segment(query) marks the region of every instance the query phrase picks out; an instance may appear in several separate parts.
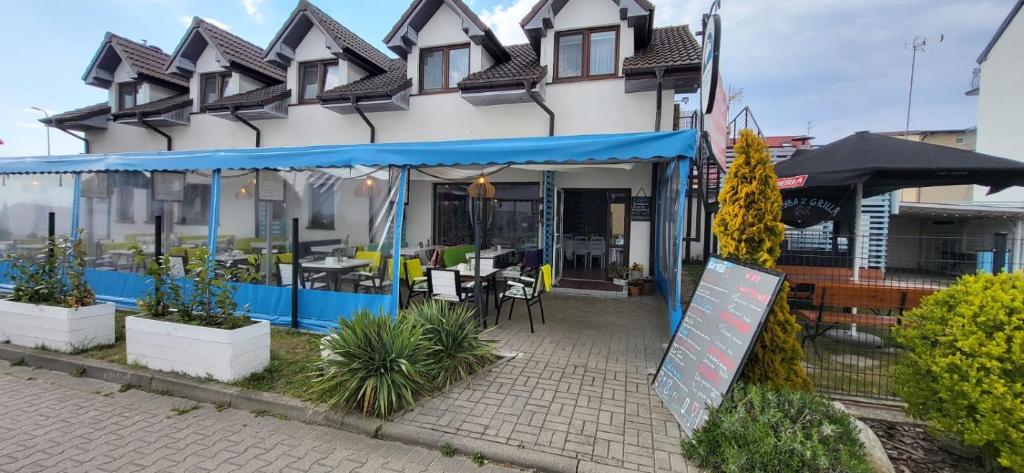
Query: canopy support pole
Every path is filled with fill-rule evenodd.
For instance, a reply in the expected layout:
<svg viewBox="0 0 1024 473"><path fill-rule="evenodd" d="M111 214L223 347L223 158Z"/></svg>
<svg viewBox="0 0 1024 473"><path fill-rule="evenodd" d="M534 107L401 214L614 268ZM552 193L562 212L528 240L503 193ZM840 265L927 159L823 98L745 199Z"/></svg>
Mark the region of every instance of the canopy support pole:
<svg viewBox="0 0 1024 473"><path fill-rule="evenodd" d="M403 227L405 216L404 212L405 210L406 189L409 178L409 166L402 166L399 173L398 194L395 204L395 218L394 233L392 245L392 262L393 266L391 270L392 278L391 296L394 301L395 314L397 315L401 309L401 281L402 261L401 254Z"/></svg>
<svg viewBox="0 0 1024 473"><path fill-rule="evenodd" d="M73 240L77 240L79 237L80 215L81 195L81 173L74 173L73 192L73 198L71 210L71 236Z"/></svg>
<svg viewBox="0 0 1024 473"><path fill-rule="evenodd" d="M853 228L853 240L854 245L853 252L853 282L860 282L860 271L863 254L862 243L862 235L861 220L863 193L863 183L858 182L855 186L855 204Z"/></svg>

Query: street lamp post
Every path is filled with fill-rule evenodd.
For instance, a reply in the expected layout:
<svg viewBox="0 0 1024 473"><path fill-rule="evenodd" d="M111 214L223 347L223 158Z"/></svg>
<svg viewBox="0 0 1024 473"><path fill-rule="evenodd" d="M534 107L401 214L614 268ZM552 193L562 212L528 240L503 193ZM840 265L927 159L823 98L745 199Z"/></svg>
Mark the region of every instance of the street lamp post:
<svg viewBox="0 0 1024 473"><path fill-rule="evenodd" d="M45 125L47 140L47 156L51 156L50 125ZM33 106L29 109L43 113L46 119L49 119L50 117L49 113L45 110L37 106Z"/></svg>

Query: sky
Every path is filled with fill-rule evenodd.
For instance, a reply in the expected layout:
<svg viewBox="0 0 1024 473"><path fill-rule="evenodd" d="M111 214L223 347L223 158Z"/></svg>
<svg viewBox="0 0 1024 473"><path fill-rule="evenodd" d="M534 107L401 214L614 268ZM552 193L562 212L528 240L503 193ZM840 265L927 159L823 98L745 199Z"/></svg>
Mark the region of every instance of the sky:
<svg viewBox="0 0 1024 473"><path fill-rule="evenodd" d="M927 47L917 55L910 129L950 129L976 126L976 97L965 96L977 58L1013 4L1013 0L722 0L722 76L735 98L730 114L749 106L766 135L811 134L822 145L856 131L901 131L905 126L911 55L908 45L917 37L927 38ZM0 75L0 156L46 155L46 130L37 120L43 116L31 106L57 113L107 100L106 90L85 85L81 78L107 30L172 52L193 16L202 16L261 46L266 46L294 7L296 0L15 0L4 2L4 28L0 29L0 53L8 73ZM382 39L407 6L410 0L313 0L320 8L383 51ZM465 0L507 45L526 41L518 23L536 0ZM710 0L653 0L656 6L655 22L657 26L688 24L697 32L701 15L710 5ZM51 129L52 154L81 153L82 142Z"/></svg>

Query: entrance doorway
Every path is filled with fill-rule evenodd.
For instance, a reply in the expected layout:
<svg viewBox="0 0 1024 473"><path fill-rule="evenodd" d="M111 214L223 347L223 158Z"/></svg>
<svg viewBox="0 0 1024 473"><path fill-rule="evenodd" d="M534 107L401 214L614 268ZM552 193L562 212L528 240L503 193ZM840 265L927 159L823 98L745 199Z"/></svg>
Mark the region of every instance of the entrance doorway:
<svg viewBox="0 0 1024 473"><path fill-rule="evenodd" d="M628 262L629 234L629 205L631 193L629 189L565 189L561 197L558 215L561 221L555 224L561 231L561 253L563 257L561 276L568 279L601 280L612 279L608 268Z"/></svg>

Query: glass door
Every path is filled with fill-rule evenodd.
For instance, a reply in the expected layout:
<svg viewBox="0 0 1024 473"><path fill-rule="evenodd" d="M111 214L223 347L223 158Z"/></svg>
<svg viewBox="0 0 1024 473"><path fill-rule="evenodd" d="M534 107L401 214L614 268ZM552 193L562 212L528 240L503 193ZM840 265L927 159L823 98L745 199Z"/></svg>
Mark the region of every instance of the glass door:
<svg viewBox="0 0 1024 473"><path fill-rule="evenodd" d="M563 219L565 195L564 190L560 188L556 188L554 206L555 210L554 229L554 240L553 257L554 265L552 278L554 283L557 283L561 277L564 264L563 227Z"/></svg>
<svg viewBox="0 0 1024 473"><path fill-rule="evenodd" d="M608 234L607 255L608 267L620 265L628 265L629 219L629 212L630 192L626 190L609 190L607 196L608 202L609 222Z"/></svg>

